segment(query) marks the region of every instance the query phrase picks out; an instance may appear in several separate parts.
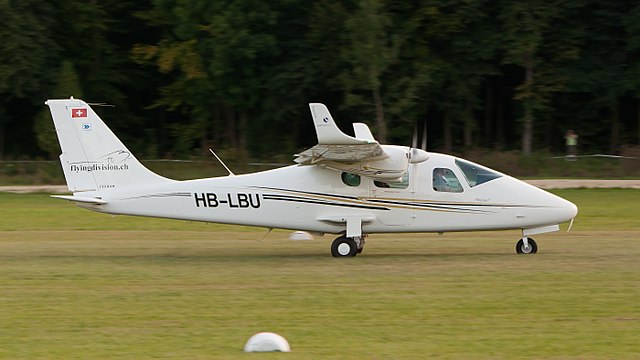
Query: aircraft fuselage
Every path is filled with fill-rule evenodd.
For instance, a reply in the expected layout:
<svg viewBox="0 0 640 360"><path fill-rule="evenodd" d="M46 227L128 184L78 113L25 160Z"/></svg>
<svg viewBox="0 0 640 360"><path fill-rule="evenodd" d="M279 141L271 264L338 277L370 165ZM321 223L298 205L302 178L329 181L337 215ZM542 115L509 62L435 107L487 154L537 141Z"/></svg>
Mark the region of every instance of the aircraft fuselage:
<svg viewBox="0 0 640 360"><path fill-rule="evenodd" d="M410 165L407 178L404 183L382 183L363 176L358 185L350 186L343 181L341 172L316 166L291 166L258 173L174 182L145 187L133 187L109 197L109 192L103 192L104 205L81 205L88 208L106 213L146 216L309 231L323 233L338 233L344 230L344 224L340 219L354 216L362 219L362 233L431 232L532 228L561 223L574 218L578 210L572 203L514 178L504 175L482 184L471 187L452 156L431 153L431 158L423 163ZM436 191L433 186L433 171L440 168L448 169L457 177L459 187L455 191Z"/></svg>

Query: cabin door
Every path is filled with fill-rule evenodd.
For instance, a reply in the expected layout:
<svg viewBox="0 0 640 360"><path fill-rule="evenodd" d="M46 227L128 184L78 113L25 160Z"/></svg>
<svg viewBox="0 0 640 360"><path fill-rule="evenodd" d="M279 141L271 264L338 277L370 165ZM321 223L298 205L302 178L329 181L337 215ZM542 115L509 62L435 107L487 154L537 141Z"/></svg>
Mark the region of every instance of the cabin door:
<svg viewBox="0 0 640 360"><path fill-rule="evenodd" d="M370 188L369 188L371 199L378 204L391 209L389 210L376 212L376 216L381 223L391 226L401 226L413 224L414 219L414 211L411 203L414 198L414 186L415 180L412 171L408 171L402 178L397 181L376 181L369 179L370 183Z"/></svg>

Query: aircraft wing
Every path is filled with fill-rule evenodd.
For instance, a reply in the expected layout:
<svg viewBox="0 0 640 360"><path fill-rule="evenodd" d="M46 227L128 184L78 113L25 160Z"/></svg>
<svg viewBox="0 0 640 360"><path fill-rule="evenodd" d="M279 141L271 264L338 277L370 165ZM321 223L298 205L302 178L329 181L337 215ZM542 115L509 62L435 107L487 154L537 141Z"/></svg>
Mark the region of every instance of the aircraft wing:
<svg viewBox="0 0 640 360"><path fill-rule="evenodd" d="M356 138L345 134L338 128L326 106L319 103L309 103L310 108L318 139L318 145L297 154L296 162L302 165L318 164L324 162L343 162L347 163L379 161L388 158L389 156L374 138L366 124L360 123L353 124Z"/></svg>
<svg viewBox="0 0 640 360"><path fill-rule="evenodd" d="M332 144L319 144L297 155L295 162L303 165L316 164L325 161L348 162L363 162L384 159L388 155L384 152L379 144L373 144L346 145Z"/></svg>
<svg viewBox="0 0 640 360"><path fill-rule="evenodd" d="M319 144L296 155L295 162L301 165L317 165L338 171L351 173L371 178L375 180L390 181L400 181L407 171L409 163L419 163L427 160L429 156L427 152L423 150L401 146L387 145L380 145L374 138L367 125L363 123L353 123L355 138L343 133L337 126L325 105L318 103L309 103L318 139Z"/></svg>

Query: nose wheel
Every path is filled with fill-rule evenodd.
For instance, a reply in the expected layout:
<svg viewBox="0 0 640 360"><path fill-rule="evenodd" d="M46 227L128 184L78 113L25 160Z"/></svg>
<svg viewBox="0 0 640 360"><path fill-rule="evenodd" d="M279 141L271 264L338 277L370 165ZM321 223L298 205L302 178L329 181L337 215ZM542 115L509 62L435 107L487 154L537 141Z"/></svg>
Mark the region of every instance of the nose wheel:
<svg viewBox="0 0 640 360"><path fill-rule="evenodd" d="M365 242L363 237L359 237L351 238L344 236L340 236L333 241L331 248L331 252L333 257L341 258L348 257L353 257L362 252Z"/></svg>
<svg viewBox="0 0 640 360"><path fill-rule="evenodd" d="M519 254L533 254L537 253L538 247L536 243L532 238L528 237L524 237L518 241L516 245L516 252Z"/></svg>

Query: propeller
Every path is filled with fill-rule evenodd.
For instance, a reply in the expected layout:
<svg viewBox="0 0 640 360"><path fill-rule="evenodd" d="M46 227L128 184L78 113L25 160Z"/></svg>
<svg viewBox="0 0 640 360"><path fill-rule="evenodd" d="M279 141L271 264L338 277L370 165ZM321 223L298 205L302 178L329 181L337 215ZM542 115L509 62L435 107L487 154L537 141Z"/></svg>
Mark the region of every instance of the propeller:
<svg viewBox="0 0 640 360"><path fill-rule="evenodd" d="M422 132L421 145L420 149L424 150L425 152L427 149L427 122L425 119L424 124L423 130ZM417 120L414 124L414 129L412 141L412 148L418 148L418 122Z"/></svg>
<svg viewBox="0 0 640 360"><path fill-rule="evenodd" d="M423 133L422 144L421 149L425 151L427 150L427 122L425 119Z"/></svg>
<svg viewBox="0 0 640 360"><path fill-rule="evenodd" d="M412 140L411 153L410 157L411 159L411 163L420 163L427 160L429 156L426 150L427 146L427 122L425 119L421 142L421 148L418 148L418 120L414 124L414 131Z"/></svg>

